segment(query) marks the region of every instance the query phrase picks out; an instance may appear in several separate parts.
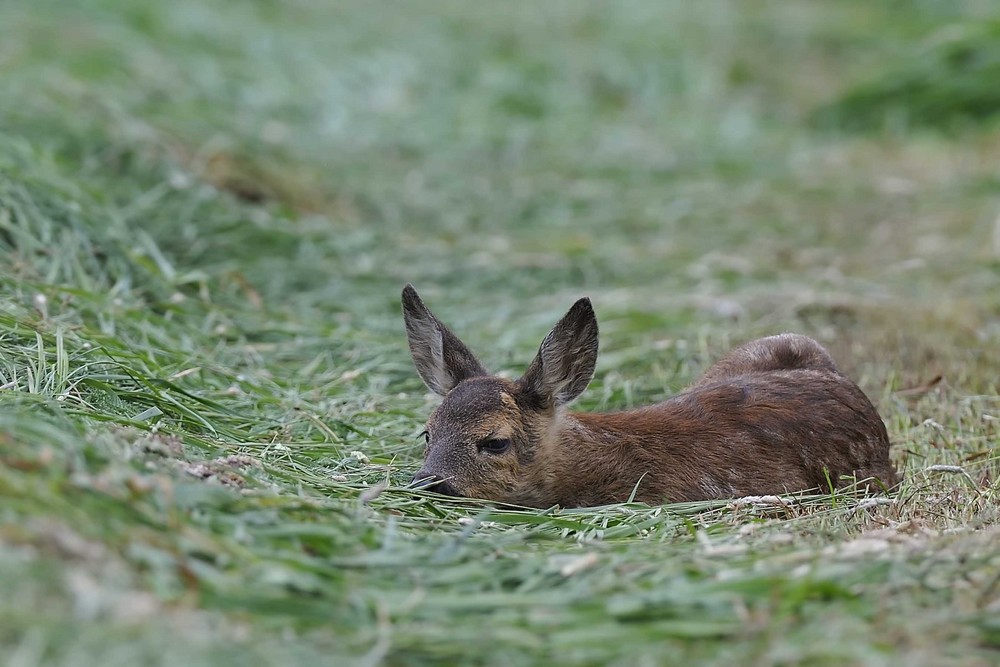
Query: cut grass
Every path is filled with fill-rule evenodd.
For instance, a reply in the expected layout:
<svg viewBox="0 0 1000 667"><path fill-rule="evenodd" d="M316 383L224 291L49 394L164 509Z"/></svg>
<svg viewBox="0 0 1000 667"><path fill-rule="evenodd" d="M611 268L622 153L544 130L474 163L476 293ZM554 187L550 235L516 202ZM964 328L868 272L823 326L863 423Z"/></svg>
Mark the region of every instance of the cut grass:
<svg viewBox="0 0 1000 667"><path fill-rule="evenodd" d="M12 2L0 9L0 445L0 648L9 664L663 664L993 664L1000 649L998 523L1000 408L1000 252L995 239L1000 141L995 129L970 127L953 135L831 136L813 132L807 119L835 90L850 90L874 63L907 53L947 14L963 21L974 16L953 3L920 3L904 11L862 3L688 4L397 5L378 11L360 3ZM907 481L890 501L857 498L848 493L773 501L526 511L433 497L401 488L418 463L422 422L432 405L407 358L397 294L407 280L496 369L517 373L571 299L589 292L601 318L603 355L580 409L614 409L656 400L683 387L728 346L759 334L794 328L820 338L879 405Z"/></svg>

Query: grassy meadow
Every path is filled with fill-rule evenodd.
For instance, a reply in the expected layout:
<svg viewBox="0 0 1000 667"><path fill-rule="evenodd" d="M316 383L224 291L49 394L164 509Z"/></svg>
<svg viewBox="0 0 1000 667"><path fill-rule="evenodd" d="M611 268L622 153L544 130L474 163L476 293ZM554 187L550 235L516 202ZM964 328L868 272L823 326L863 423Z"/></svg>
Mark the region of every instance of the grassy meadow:
<svg viewBox="0 0 1000 667"><path fill-rule="evenodd" d="M6 0L0 11L0 663L13 666L252 665L995 665L1000 658L1000 45L1000 11L993 3L966 1L458 2L382 3L291 0ZM904 485L892 499L815 494L783 500L518 511L403 489L420 462L423 422L435 403L411 367L398 299L408 281L493 370L518 374L548 329L580 295L591 296L601 325L601 357L581 410L616 409L652 402L680 390L729 347L759 335L792 329L818 338L874 401L887 424Z"/></svg>

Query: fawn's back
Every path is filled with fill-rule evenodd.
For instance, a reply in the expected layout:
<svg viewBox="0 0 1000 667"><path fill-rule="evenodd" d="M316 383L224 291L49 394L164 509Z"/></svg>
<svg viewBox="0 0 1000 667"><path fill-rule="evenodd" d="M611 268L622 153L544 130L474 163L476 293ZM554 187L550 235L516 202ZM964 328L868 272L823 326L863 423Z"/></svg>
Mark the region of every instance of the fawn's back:
<svg viewBox="0 0 1000 667"><path fill-rule="evenodd" d="M589 384L596 362L598 342L597 320L588 299L580 299L544 339L535 358L521 379L509 380L490 375L463 343L426 308L410 285L403 292L404 317L414 364L428 387L445 398L427 421L425 462L413 481L441 493L482 498L535 507L598 505L634 499L650 503L673 502L781 493L844 486L857 480L875 490L896 485L885 426L865 394L839 371L829 354L816 342L802 335L786 334L759 339L731 351L684 392L656 405L618 413L571 413L566 408Z"/></svg>

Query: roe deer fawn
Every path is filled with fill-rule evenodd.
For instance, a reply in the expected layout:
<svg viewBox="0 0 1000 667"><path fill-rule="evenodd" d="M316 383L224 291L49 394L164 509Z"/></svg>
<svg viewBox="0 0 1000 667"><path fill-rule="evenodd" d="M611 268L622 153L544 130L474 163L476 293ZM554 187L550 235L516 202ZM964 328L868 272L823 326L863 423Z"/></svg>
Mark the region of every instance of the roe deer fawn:
<svg viewBox="0 0 1000 667"><path fill-rule="evenodd" d="M636 500L653 504L793 492L861 482L876 492L898 483L890 459L887 430L867 396L839 370L825 349L809 337L787 333L756 340L735 349L715 364L693 386L662 403L623 412L599 414L571 413L565 408L584 391L593 376L598 350L598 326L590 300L580 298L543 340L537 354L521 378L514 381L490 375L471 351L427 309L411 284L401 294L409 347L417 370L427 387L444 398L427 421L425 459L412 484L447 495L473 497L532 507L589 506Z"/></svg>

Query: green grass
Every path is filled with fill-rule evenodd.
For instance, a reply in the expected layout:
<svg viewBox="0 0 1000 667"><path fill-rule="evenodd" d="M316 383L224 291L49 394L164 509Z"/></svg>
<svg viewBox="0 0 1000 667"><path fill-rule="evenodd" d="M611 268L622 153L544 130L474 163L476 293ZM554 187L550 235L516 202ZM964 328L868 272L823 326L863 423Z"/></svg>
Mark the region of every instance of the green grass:
<svg viewBox="0 0 1000 667"><path fill-rule="evenodd" d="M898 120L898 107L865 107L875 133L850 134L851 122L816 127L816 113L894 75L943 25L968 26L987 18L973 2L549 3L173 2L15 0L0 5L0 649L7 665L262 664L413 665L846 665L990 665L1000 658L1000 225L1000 132L987 113L940 134ZM521 512L402 489L419 462L423 421L433 405L409 362L397 299L403 283L414 282L431 307L497 370L517 373L573 298L590 294L602 325L602 355L581 409L616 409L676 393L733 343L789 328L818 337L878 404L907 480L896 497L875 502L846 494L793 498L783 505L728 502ZM932 70L925 84L948 90L947 74Z"/></svg>
<svg viewBox="0 0 1000 667"><path fill-rule="evenodd" d="M818 121L848 127L861 128L884 127L891 130L904 131L911 125L949 129L965 123L994 120L1000 113L1000 90L992 83L1000 79L1000 21L994 20L947 24L933 33L897 66L874 80L862 83L816 115Z"/></svg>

